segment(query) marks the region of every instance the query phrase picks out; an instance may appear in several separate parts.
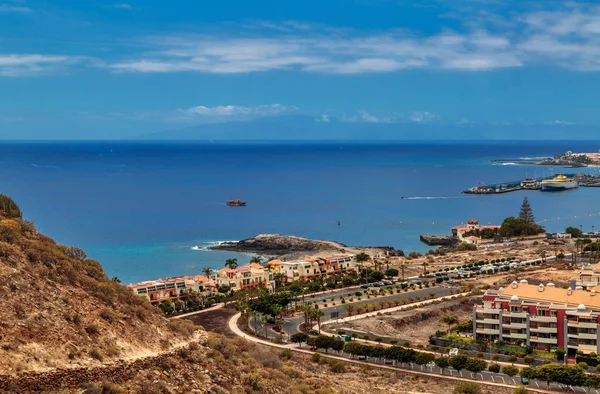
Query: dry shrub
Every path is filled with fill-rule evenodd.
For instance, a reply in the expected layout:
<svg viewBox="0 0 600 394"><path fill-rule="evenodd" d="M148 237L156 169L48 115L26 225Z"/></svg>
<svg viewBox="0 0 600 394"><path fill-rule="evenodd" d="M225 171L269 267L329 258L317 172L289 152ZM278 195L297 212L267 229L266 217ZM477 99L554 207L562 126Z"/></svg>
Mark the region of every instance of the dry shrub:
<svg viewBox="0 0 600 394"><path fill-rule="evenodd" d="M337 361L330 363L330 371L334 373L342 373L346 372L346 368L344 363Z"/></svg>
<svg viewBox="0 0 600 394"><path fill-rule="evenodd" d="M92 335L94 336L99 334L99 330L98 326L94 324L91 324L85 327L85 331L90 335Z"/></svg>
<svg viewBox="0 0 600 394"><path fill-rule="evenodd" d="M282 363L277 355L272 352L268 349L261 347L257 346L249 352L249 356L257 361L265 367L269 368L278 369L282 369Z"/></svg>
<svg viewBox="0 0 600 394"><path fill-rule="evenodd" d="M100 351L96 349L91 349L89 352L90 357L99 361L102 362L104 358Z"/></svg>
<svg viewBox="0 0 600 394"><path fill-rule="evenodd" d="M178 319L174 320L170 320L167 326L170 330L174 332L182 335L186 337L192 336L196 330L196 327L192 321L183 319Z"/></svg>
<svg viewBox="0 0 600 394"><path fill-rule="evenodd" d="M100 312L99 316L106 321L110 323L113 323L115 319L115 317L114 313L110 310L106 308Z"/></svg>
<svg viewBox="0 0 600 394"><path fill-rule="evenodd" d="M233 339L229 342L234 346L237 347L240 352L247 352L253 348L254 347L254 343L242 338L237 337Z"/></svg>
<svg viewBox="0 0 600 394"><path fill-rule="evenodd" d="M253 390L258 391L262 389L263 384L261 376L258 373L255 372L251 373L242 374L240 378L243 385L248 387L252 389Z"/></svg>

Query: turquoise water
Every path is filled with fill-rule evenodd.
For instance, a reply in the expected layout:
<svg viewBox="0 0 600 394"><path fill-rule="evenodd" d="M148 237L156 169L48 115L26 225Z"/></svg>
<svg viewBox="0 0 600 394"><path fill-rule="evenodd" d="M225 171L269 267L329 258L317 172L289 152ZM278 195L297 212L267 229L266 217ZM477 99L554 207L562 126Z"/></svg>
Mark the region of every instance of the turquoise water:
<svg viewBox="0 0 600 394"><path fill-rule="evenodd" d="M261 233L277 233L336 240L350 245L387 245L408 251L429 249L417 239L420 233L448 233L451 227L470 218L478 218L484 223L499 223L504 217L517 214L523 197L528 196L537 219L552 232L571 225L600 229L599 188L583 188L559 193L517 192L494 196L462 195L461 191L481 183L497 183L550 174L550 168L515 165L494 165L489 160L549 156L566 151L598 151L598 142L520 142L451 143L367 143L363 142L307 143L191 143L100 142L2 143L0 147L0 192L10 195L18 201L27 218L35 222L38 228L59 242L84 247L90 256L101 261L109 275L118 277L127 282L184 274L198 274L203 267L221 268L228 257L236 257L244 263L250 256L223 252L210 252L191 249L197 245L205 246L217 241L242 239ZM225 200L240 197L249 203L245 208L227 207ZM553 168L554 173L576 172L572 169ZM587 168L581 172L598 173L597 169Z"/></svg>

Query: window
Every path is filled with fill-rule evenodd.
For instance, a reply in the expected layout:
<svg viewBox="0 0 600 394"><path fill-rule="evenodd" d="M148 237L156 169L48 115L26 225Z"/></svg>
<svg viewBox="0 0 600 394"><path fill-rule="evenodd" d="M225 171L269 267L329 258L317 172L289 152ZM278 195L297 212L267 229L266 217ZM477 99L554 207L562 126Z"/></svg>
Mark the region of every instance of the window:
<svg viewBox="0 0 600 394"><path fill-rule="evenodd" d="M547 316L548 311L544 309L538 309L537 314L539 316Z"/></svg>

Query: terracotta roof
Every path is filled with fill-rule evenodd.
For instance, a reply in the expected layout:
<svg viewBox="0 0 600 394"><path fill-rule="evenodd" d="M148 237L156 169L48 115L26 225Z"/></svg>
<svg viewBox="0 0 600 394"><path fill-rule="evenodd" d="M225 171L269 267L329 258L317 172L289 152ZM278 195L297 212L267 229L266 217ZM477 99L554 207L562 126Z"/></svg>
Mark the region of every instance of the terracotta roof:
<svg viewBox="0 0 600 394"><path fill-rule="evenodd" d="M519 283L517 288L513 289L510 284L504 289L500 295L504 297L510 297L514 295L518 296L520 301L530 301L563 304L575 307L582 303L587 307L596 309L600 307L600 294L592 296L591 293L583 290L573 290L569 296L567 289L545 286L542 292L539 291L539 286L530 284ZM600 287L595 289L597 293L600 292Z"/></svg>
<svg viewBox="0 0 600 394"><path fill-rule="evenodd" d="M275 260L271 260L266 263L269 264L273 266L277 266L282 264L282 261L278 259L273 259Z"/></svg>
<svg viewBox="0 0 600 394"><path fill-rule="evenodd" d="M237 272L233 269L227 268L223 268L218 271L219 273L224 272Z"/></svg>
<svg viewBox="0 0 600 394"><path fill-rule="evenodd" d="M480 238L476 236L470 236L465 239L472 240L479 240Z"/></svg>

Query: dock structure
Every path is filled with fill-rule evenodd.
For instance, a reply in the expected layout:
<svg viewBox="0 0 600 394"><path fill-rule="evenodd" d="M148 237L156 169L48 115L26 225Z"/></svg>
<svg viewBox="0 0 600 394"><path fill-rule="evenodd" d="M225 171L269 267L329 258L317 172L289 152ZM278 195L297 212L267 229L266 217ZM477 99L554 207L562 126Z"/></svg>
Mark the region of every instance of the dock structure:
<svg viewBox="0 0 600 394"><path fill-rule="evenodd" d="M551 179L555 176L545 176L547 177L533 178L528 178L518 181L513 181L502 183L486 185L479 185L468 189L462 192L465 194L500 194L522 190L541 190L541 182L547 179ZM576 178L582 176L577 174L564 174L570 178ZM584 183L580 180L580 185L584 187Z"/></svg>

